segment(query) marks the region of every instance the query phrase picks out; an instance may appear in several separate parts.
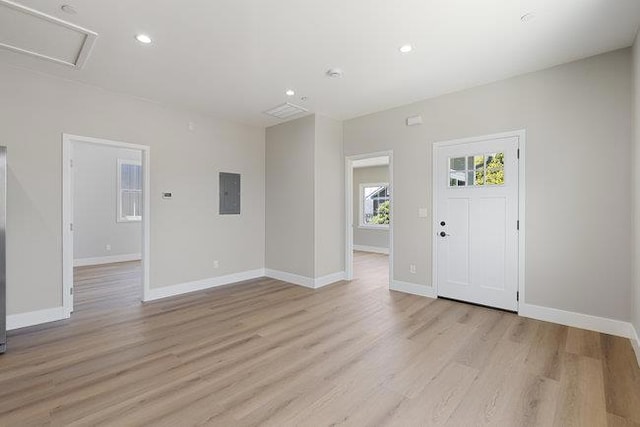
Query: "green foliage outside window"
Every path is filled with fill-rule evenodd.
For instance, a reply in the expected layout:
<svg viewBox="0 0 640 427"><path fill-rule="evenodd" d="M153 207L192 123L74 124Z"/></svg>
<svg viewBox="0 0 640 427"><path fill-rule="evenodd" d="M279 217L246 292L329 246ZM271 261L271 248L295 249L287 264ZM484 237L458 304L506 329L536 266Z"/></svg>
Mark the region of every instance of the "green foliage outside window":
<svg viewBox="0 0 640 427"><path fill-rule="evenodd" d="M390 209L390 205L389 201L385 201L379 206L377 210L377 214L371 218L370 224L389 224L390 222L389 217Z"/></svg>

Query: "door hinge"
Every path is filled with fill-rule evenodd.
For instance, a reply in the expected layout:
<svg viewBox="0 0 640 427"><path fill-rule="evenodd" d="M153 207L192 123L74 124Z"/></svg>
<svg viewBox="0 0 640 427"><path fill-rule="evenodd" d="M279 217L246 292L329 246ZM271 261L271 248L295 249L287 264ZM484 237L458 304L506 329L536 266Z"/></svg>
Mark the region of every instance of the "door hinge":
<svg viewBox="0 0 640 427"><path fill-rule="evenodd" d="M73 295L73 291L74 289L72 286L70 289L70 295Z"/></svg>
<svg viewBox="0 0 640 427"><path fill-rule="evenodd" d="M516 298L517 302L519 302L519 291L517 291Z"/></svg>
<svg viewBox="0 0 640 427"><path fill-rule="evenodd" d="M70 223L70 231L73 231L73 223Z"/></svg>
<svg viewBox="0 0 640 427"><path fill-rule="evenodd" d="M517 159L520 159L520 150L518 147L517 152Z"/></svg>
<svg viewBox="0 0 640 427"><path fill-rule="evenodd" d="M72 169L74 165L73 160L74 159L70 159L70 166Z"/></svg>
<svg viewBox="0 0 640 427"><path fill-rule="evenodd" d="M519 220L517 220L517 230L519 230Z"/></svg>

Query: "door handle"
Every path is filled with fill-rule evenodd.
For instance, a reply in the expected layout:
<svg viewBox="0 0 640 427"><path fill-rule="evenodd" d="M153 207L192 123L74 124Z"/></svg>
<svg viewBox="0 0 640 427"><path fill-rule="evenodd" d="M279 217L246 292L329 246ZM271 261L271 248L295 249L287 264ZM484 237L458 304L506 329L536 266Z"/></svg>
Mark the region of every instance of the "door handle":
<svg viewBox="0 0 640 427"><path fill-rule="evenodd" d="M449 236L451 235L447 233L443 231L439 233L441 237L444 237Z"/></svg>

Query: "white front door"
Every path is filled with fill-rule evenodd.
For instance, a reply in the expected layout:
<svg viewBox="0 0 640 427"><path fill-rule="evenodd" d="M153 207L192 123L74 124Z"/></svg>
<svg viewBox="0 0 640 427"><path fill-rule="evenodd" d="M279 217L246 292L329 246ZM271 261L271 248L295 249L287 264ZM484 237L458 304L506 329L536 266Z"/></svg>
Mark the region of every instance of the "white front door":
<svg viewBox="0 0 640 427"><path fill-rule="evenodd" d="M517 311L518 267L518 137L514 136L458 144L437 146L434 152L436 161L434 237L437 241L436 248L436 275L438 295L444 297L510 310Z"/></svg>

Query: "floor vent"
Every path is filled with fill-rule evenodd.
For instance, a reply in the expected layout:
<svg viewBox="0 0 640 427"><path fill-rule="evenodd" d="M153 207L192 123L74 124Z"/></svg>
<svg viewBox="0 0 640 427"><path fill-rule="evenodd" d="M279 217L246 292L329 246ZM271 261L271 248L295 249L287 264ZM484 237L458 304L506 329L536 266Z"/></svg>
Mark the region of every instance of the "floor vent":
<svg viewBox="0 0 640 427"><path fill-rule="evenodd" d="M263 112L265 114L281 119L285 119L303 113L308 112L308 110L300 106L295 105L290 103L285 103Z"/></svg>
<svg viewBox="0 0 640 427"><path fill-rule="evenodd" d="M15 52L51 61L76 68L82 68L98 35L94 32L14 2L7 0L0 0L0 47Z"/></svg>

